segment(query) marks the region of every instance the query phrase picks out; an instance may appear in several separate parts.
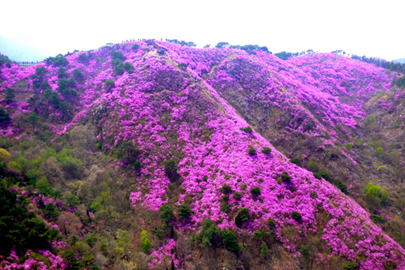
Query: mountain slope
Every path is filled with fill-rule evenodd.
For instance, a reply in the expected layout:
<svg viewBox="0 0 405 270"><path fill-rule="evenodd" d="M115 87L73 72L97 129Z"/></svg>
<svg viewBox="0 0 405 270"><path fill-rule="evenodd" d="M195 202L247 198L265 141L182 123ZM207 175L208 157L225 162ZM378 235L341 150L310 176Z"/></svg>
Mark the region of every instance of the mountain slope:
<svg viewBox="0 0 405 270"><path fill-rule="evenodd" d="M339 157L331 171L337 176L346 171L355 172L355 180L361 180L363 171L357 169L356 152L342 147L348 136L353 137L365 119L367 104L375 95L388 92L393 81L400 76L368 64L331 54L315 54L284 61L268 53L256 51L252 54L240 50L224 49L194 49L151 40L134 43L125 43L87 53L58 56L38 65L22 69L14 65L10 68L2 67L1 86L5 108L1 112L10 115L11 122L3 122L2 135L15 141L30 140L55 149L55 154L47 157L42 149L36 153L43 157L43 162L64 168L63 148L69 147L73 158L80 160L85 169L78 174L68 168L56 178L42 166L38 177L45 175L53 188L58 186L64 193L65 204L70 203L68 192L73 192L80 201L74 207L93 212L95 219L81 223L85 231L78 236L85 237L92 224L100 227L95 233L107 239L112 239L112 231L126 230L136 237L125 246L121 255L103 254L107 261L95 260L95 264L111 268L121 265L139 266L145 263L158 269L173 264L179 268L209 267L209 265L256 269L267 266L280 267L287 261L292 269L302 266L323 269L325 264L332 268L358 264L361 269L384 269L405 267L404 250L370 219L370 214L325 179L317 179L313 173L290 162L289 158L296 156L309 164L311 157L325 156L327 152ZM34 164L33 145L7 147L16 159L20 153ZM141 248L137 239L143 229L153 233L151 255ZM115 202L99 198L90 187L103 184L109 187L104 189ZM361 182L356 186L353 178L349 177L343 181L354 186L352 196L362 189ZM115 215L137 223L133 226L110 219ZM79 248L67 241L74 251L83 257ZM110 208L121 196L120 208ZM16 89L14 98L6 88ZM177 210L173 216L165 205ZM271 247L268 255L263 245ZM64 208L65 217L71 210ZM220 255L213 259L212 252ZM100 253L93 247L93 254Z"/></svg>

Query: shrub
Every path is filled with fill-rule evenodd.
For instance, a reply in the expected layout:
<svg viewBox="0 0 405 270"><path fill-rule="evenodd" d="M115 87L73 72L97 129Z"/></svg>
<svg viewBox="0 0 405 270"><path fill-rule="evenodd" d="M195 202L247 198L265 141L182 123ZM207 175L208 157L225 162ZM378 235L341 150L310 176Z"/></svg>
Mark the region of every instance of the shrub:
<svg viewBox="0 0 405 270"><path fill-rule="evenodd" d="M270 230L273 230L275 227L275 222L274 221L270 216L267 221L267 224Z"/></svg>
<svg viewBox="0 0 405 270"><path fill-rule="evenodd" d="M0 107L0 126L7 126L10 122L11 120L9 115L5 109L6 108Z"/></svg>
<svg viewBox="0 0 405 270"><path fill-rule="evenodd" d="M64 171L66 173L72 178L80 178L81 175L83 171L83 163L79 160L71 156L67 156L60 159L61 167Z"/></svg>
<svg viewBox="0 0 405 270"><path fill-rule="evenodd" d="M234 192L233 194L233 198L236 200L240 200L242 197L242 195L238 192Z"/></svg>
<svg viewBox="0 0 405 270"><path fill-rule="evenodd" d="M151 247L151 243L149 239L147 237L148 232L145 230L144 230L141 232L140 241L143 251L147 254L151 253L150 252Z"/></svg>
<svg viewBox="0 0 405 270"><path fill-rule="evenodd" d="M314 173L319 171L319 167L318 163L314 161L310 161L307 166L307 169L312 172L314 172Z"/></svg>
<svg viewBox="0 0 405 270"><path fill-rule="evenodd" d="M269 147L265 147L262 149L262 153L266 154L270 154L272 152L270 148Z"/></svg>
<svg viewBox="0 0 405 270"><path fill-rule="evenodd" d="M298 158L294 158L290 160L290 162L300 167L302 167L302 163L301 162Z"/></svg>
<svg viewBox="0 0 405 270"><path fill-rule="evenodd" d="M323 171L318 171L320 172L313 173L314 177L318 179L322 179L322 178L329 182L331 179L331 177L327 172Z"/></svg>
<svg viewBox="0 0 405 270"><path fill-rule="evenodd" d="M231 251L236 253L240 251L241 248L240 247L237 242L237 236L235 232L229 230L225 230L222 234L224 247Z"/></svg>
<svg viewBox="0 0 405 270"><path fill-rule="evenodd" d="M292 177L288 175L288 174L287 172L283 172L281 175L281 177L282 181L288 184L292 183L291 182Z"/></svg>
<svg viewBox="0 0 405 270"><path fill-rule="evenodd" d="M130 74L133 73L134 66L130 63L129 62L125 62L123 66L125 70L126 71Z"/></svg>
<svg viewBox="0 0 405 270"><path fill-rule="evenodd" d="M378 147L377 146L376 151L380 157L383 157L385 154L383 147Z"/></svg>
<svg viewBox="0 0 405 270"><path fill-rule="evenodd" d="M203 179L203 181L207 181L208 180L208 176L204 176Z"/></svg>
<svg viewBox="0 0 405 270"><path fill-rule="evenodd" d="M52 190L50 184L45 176L44 176L38 180L37 181L36 185L38 189L38 192L41 194L47 195L51 193Z"/></svg>
<svg viewBox="0 0 405 270"><path fill-rule="evenodd" d="M310 253L308 247L309 246L302 246L300 250L299 251L304 259L308 261L310 258Z"/></svg>
<svg viewBox="0 0 405 270"><path fill-rule="evenodd" d="M343 268L347 270L358 270L359 268L359 267L358 263L349 261L347 261L343 263Z"/></svg>
<svg viewBox="0 0 405 270"><path fill-rule="evenodd" d="M347 187L340 179L335 179L333 182L334 185L345 194L348 194Z"/></svg>
<svg viewBox="0 0 405 270"><path fill-rule="evenodd" d="M5 92L5 97L4 102L5 100L6 104L9 104L14 101L15 95L15 90L11 88L9 88L7 87Z"/></svg>
<svg viewBox="0 0 405 270"><path fill-rule="evenodd" d="M166 175L172 183L177 181L180 177L180 176L177 171L177 165L174 160L170 160L166 162L165 167L165 171Z"/></svg>
<svg viewBox="0 0 405 270"><path fill-rule="evenodd" d="M241 190L246 190L247 188L247 184L245 183L241 185Z"/></svg>
<svg viewBox="0 0 405 270"><path fill-rule="evenodd" d="M249 222L250 220L250 210L247 208L242 208L238 213L235 218L235 225L240 228L241 228L244 222Z"/></svg>
<svg viewBox="0 0 405 270"><path fill-rule="evenodd" d="M261 249L261 255L262 257L266 257L268 255L269 251L269 250L266 243L263 241L262 240Z"/></svg>
<svg viewBox="0 0 405 270"><path fill-rule="evenodd" d="M383 189L380 195L382 201L382 205L386 205L387 203L388 195L388 191L384 189Z"/></svg>
<svg viewBox="0 0 405 270"><path fill-rule="evenodd" d="M80 204L80 200L73 194L68 194L65 199L66 202L69 207L75 207Z"/></svg>
<svg viewBox="0 0 405 270"><path fill-rule="evenodd" d="M227 201L223 201L222 203L221 201L221 211L226 213L230 210L230 206Z"/></svg>
<svg viewBox="0 0 405 270"><path fill-rule="evenodd" d="M44 212L48 219L49 218L54 218L52 219L56 220L60 213L52 203L48 203L45 207Z"/></svg>
<svg viewBox="0 0 405 270"><path fill-rule="evenodd" d="M346 151L347 150L349 151L352 150L352 144L349 142L345 144Z"/></svg>
<svg viewBox="0 0 405 270"><path fill-rule="evenodd" d="M110 92L112 89L113 87L114 89L115 85L114 81L110 80L106 80L104 86L105 90L108 92Z"/></svg>
<svg viewBox="0 0 405 270"><path fill-rule="evenodd" d="M232 188L228 185L223 185L221 191L222 189L222 193L224 194L228 194L232 192Z"/></svg>
<svg viewBox="0 0 405 270"><path fill-rule="evenodd" d="M251 193L253 197L257 197L261 195L261 191L259 187L252 187L250 190Z"/></svg>
<svg viewBox="0 0 405 270"><path fill-rule="evenodd" d="M214 246L215 246L219 247L222 243L222 236L220 230L214 222L210 219L205 219L202 223L202 229L201 233L197 234L196 237L197 240L202 240L202 242L201 247Z"/></svg>
<svg viewBox="0 0 405 270"><path fill-rule="evenodd" d="M2 148L0 148L0 162L4 162L6 160L11 156L8 151Z"/></svg>
<svg viewBox="0 0 405 270"><path fill-rule="evenodd" d="M257 154L255 149L253 148L249 148L248 153L250 156L255 156Z"/></svg>
<svg viewBox="0 0 405 270"><path fill-rule="evenodd" d="M253 132L252 128L249 126L245 128L241 128L241 130L249 134L252 134Z"/></svg>
<svg viewBox="0 0 405 270"><path fill-rule="evenodd" d="M191 215L191 210L189 206L187 205L180 205L177 207L179 218L180 221L187 220Z"/></svg>
<svg viewBox="0 0 405 270"><path fill-rule="evenodd" d="M295 211L293 211L292 214L292 218L298 222L301 223L302 219L302 217L300 213Z"/></svg>
<svg viewBox="0 0 405 270"><path fill-rule="evenodd" d="M66 58L66 57L61 54L58 55L54 57L50 57L45 60L45 62L49 65L51 64L56 67L60 67L67 66L69 64Z"/></svg>
<svg viewBox="0 0 405 270"><path fill-rule="evenodd" d="M139 45L137 44L133 44L131 47L132 50L137 51L139 47Z"/></svg>
<svg viewBox="0 0 405 270"><path fill-rule="evenodd" d="M173 221L175 217L173 211L173 210L170 206L166 205L162 205L159 209L160 215L161 220L167 224L172 221Z"/></svg>
<svg viewBox="0 0 405 270"><path fill-rule="evenodd" d="M370 216L371 220L375 223L381 224L386 222L386 219L384 218L379 215L375 214L371 214Z"/></svg>
<svg viewBox="0 0 405 270"><path fill-rule="evenodd" d="M83 72L79 69L78 68L73 70L73 75L77 82L81 84L84 82L85 78Z"/></svg>

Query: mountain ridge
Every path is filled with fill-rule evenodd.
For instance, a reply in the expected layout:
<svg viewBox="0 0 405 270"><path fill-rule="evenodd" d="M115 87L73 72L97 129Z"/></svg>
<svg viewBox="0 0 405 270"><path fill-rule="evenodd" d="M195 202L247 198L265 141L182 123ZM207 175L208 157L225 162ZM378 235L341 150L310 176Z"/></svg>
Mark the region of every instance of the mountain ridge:
<svg viewBox="0 0 405 270"><path fill-rule="evenodd" d="M256 51L251 54L244 51L228 49L194 49L156 41L143 41L106 47L97 51L56 57L38 65L22 69L15 65L8 69L2 68L2 92L11 87L16 88L16 99L5 106L13 122L1 131L3 136L18 138L35 136L34 130L22 116L17 120L20 111L24 116L33 113L45 120L42 124L49 135L44 142L65 145L64 139L77 129L85 127L95 130L96 147L94 139L89 150L84 143L76 155L89 167L92 163L83 156L85 151L108 157L111 177L116 185L128 190L127 195L135 210L143 207L152 213L161 212L164 205L176 206L189 205L192 213L186 221L171 219L154 228L150 224L144 226L158 235L163 232L163 242L156 240L148 262L150 267L161 267L170 257L176 267L190 268L193 264L181 259L188 256L185 248L164 233L170 228L180 236L195 231L205 219L211 219L220 229L237 233L273 232L279 246L291 253L289 261L298 260L303 266L310 262L343 265L345 260L359 265L361 269L381 268L393 265L404 267L404 250L371 221L370 214L324 179L317 179L313 173L292 163L268 141L273 134L277 140L301 136L314 141L314 150L319 147L337 149L340 143L346 142L337 155L351 168L357 164L348 148L346 135L343 139L340 132L352 137L365 119L364 104L374 95L388 91L399 75L365 63L331 54L316 54L284 61L266 52ZM224 239L224 246L241 258L244 264L259 266L247 259L249 253L228 244ZM84 200L90 193L86 191L89 181L83 180L82 187L75 192L78 198ZM309 247L309 262L301 256L309 238L318 243ZM246 219L238 226L235 218L243 213L242 209L249 209ZM325 251L338 256L341 260L322 255ZM269 229L266 224L271 219L275 225ZM201 253L209 262L205 249L201 248ZM263 237L266 246L274 242ZM193 265L206 265L201 261L196 260ZM261 116L260 120L252 120L254 116ZM274 125L267 124L269 120L274 120ZM208 240L208 246L217 244ZM300 250L301 257L293 254Z"/></svg>

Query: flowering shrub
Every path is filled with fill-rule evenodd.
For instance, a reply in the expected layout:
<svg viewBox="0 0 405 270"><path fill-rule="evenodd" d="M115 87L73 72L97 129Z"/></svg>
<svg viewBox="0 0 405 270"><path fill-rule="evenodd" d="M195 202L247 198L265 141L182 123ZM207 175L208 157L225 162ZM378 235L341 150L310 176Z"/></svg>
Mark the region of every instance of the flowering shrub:
<svg viewBox="0 0 405 270"><path fill-rule="evenodd" d="M9 68L2 67L0 91L4 93L20 81L27 80L28 88L16 91L12 102L3 101L1 136L14 137L24 134L30 135L32 131L13 122L13 116L20 112L27 116L34 111L49 128L49 141L52 142L62 136L68 136L72 127L86 124L94 126L99 150L119 159L109 162L115 177L132 189L128 198L135 207L142 205L150 211L159 211L164 226L153 229L163 241L161 245L151 248L151 267L170 257L177 268L179 261L171 251L178 245L167 230L186 232L202 228L196 238L204 246L225 247L234 252L241 250L237 240L241 220L243 229L252 234L267 223L277 239L295 255L299 247L283 233L282 228L292 227L297 233L292 239L306 236L311 233L319 233L330 253L359 264L360 269L381 268L394 262L401 268L405 268L404 250L383 232L380 226L373 223L368 213L348 197L322 178L317 180L312 173L292 163L256 131L259 127L252 129L231 103L238 96L246 97L250 104L259 104L268 112L284 114L276 120L288 133L303 134L311 138L323 140L325 145L338 141L338 133L333 127L343 124L339 132L348 136L365 115L362 106L372 94L387 90L396 75L366 63L332 54L316 54L282 60L262 50L248 49L250 53L240 50L223 48L199 49L159 41L135 43L125 43L119 49L103 48L91 53L79 53L51 58L45 63L23 69L14 64ZM178 207L179 223L169 201L170 189L178 189L175 205L189 205L190 210ZM64 166L65 172L74 167L76 176L84 172L78 168L83 165L67 157ZM74 194L66 196L68 206L75 208L81 202ZM140 152L118 154L121 145ZM226 185L234 192L224 199L221 189ZM327 214L329 219L319 225L316 215ZM83 73L84 81L72 80L79 75L77 68ZM318 173L320 167L307 164L308 169ZM89 208L97 212L101 205L90 203ZM237 223L235 215L241 209L249 209L239 215ZM341 102L341 96L348 97L348 102ZM247 216L256 217L243 224ZM369 192L370 201L376 196ZM58 74L59 67L66 69ZM44 182L44 192L49 192Z"/></svg>

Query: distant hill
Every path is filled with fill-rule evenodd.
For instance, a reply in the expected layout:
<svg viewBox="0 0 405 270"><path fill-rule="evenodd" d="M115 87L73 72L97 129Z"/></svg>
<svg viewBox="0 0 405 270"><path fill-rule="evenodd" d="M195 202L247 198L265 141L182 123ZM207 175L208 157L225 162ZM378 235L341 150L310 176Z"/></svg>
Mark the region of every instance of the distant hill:
<svg viewBox="0 0 405 270"><path fill-rule="evenodd" d="M404 63L405 65L405 58L400 58L402 59L393 60L392 62L400 63Z"/></svg>
<svg viewBox="0 0 405 270"><path fill-rule="evenodd" d="M0 53L9 57L13 61L41 61L50 56L49 54L42 50L34 47L30 45L27 41L20 38L11 37L7 37L0 35Z"/></svg>

